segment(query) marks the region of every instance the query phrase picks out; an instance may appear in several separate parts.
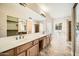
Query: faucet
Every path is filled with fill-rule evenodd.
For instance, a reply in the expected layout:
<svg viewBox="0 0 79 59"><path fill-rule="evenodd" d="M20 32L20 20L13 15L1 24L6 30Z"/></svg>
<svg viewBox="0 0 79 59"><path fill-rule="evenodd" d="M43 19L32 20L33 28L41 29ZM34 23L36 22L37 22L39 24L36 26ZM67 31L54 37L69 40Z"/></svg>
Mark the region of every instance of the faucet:
<svg viewBox="0 0 79 59"><path fill-rule="evenodd" d="M25 38L24 37L22 34L22 32L18 32L18 37L16 37L16 40L21 39Z"/></svg>

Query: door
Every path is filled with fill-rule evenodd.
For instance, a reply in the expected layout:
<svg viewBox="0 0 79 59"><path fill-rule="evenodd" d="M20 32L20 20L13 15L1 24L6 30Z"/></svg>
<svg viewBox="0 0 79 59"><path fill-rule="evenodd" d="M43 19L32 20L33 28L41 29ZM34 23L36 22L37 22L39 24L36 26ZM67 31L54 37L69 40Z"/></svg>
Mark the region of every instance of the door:
<svg viewBox="0 0 79 59"><path fill-rule="evenodd" d="M68 21L68 41L71 41L71 21Z"/></svg>
<svg viewBox="0 0 79 59"><path fill-rule="evenodd" d="M39 24L35 24L35 33L39 32Z"/></svg>
<svg viewBox="0 0 79 59"><path fill-rule="evenodd" d="M32 33L32 27L33 29L32 25L33 26L32 20L27 20L27 32L28 34Z"/></svg>

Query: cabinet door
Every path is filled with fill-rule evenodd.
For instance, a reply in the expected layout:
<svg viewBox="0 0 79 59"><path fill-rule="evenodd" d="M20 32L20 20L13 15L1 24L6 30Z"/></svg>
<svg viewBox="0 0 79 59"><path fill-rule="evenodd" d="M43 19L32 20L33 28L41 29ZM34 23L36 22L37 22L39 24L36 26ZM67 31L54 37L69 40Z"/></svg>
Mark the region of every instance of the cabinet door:
<svg viewBox="0 0 79 59"><path fill-rule="evenodd" d="M26 52L23 52L18 55L19 56L26 56Z"/></svg>
<svg viewBox="0 0 79 59"><path fill-rule="evenodd" d="M50 43L50 40L48 35L47 37L47 45L51 44Z"/></svg>
<svg viewBox="0 0 79 59"><path fill-rule="evenodd" d="M35 45L29 49L27 51L27 56L37 56L39 52L39 44L37 44Z"/></svg>
<svg viewBox="0 0 79 59"><path fill-rule="evenodd" d="M4 57L5 56L14 56L15 54L14 49L10 49L12 50L9 50L5 52L2 53Z"/></svg>
<svg viewBox="0 0 79 59"><path fill-rule="evenodd" d="M46 43L47 39L45 36L43 39L43 47L44 49L47 45L47 41Z"/></svg>

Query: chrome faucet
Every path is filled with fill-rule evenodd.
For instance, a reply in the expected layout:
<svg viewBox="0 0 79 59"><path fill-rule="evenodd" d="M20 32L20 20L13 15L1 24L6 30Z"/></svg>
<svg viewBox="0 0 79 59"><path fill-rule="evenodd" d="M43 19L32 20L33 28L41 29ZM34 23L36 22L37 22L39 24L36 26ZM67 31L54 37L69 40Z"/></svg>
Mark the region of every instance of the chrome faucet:
<svg viewBox="0 0 79 59"><path fill-rule="evenodd" d="M16 37L16 40L20 39L24 39L24 37L21 32L19 34L18 32L18 37Z"/></svg>

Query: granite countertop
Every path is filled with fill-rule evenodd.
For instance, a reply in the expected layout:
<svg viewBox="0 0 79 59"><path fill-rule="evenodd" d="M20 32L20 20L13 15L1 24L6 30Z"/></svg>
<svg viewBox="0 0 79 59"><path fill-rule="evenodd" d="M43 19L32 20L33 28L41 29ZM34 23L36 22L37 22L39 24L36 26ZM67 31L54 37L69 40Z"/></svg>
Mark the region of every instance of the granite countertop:
<svg viewBox="0 0 79 59"><path fill-rule="evenodd" d="M22 39L15 40L17 39L15 38L19 36L14 36L8 37L0 38L0 53L10 49L14 48L23 44L26 43L30 42L39 38L47 35L48 34L36 33L32 33L34 34L30 34L22 35L25 37Z"/></svg>

